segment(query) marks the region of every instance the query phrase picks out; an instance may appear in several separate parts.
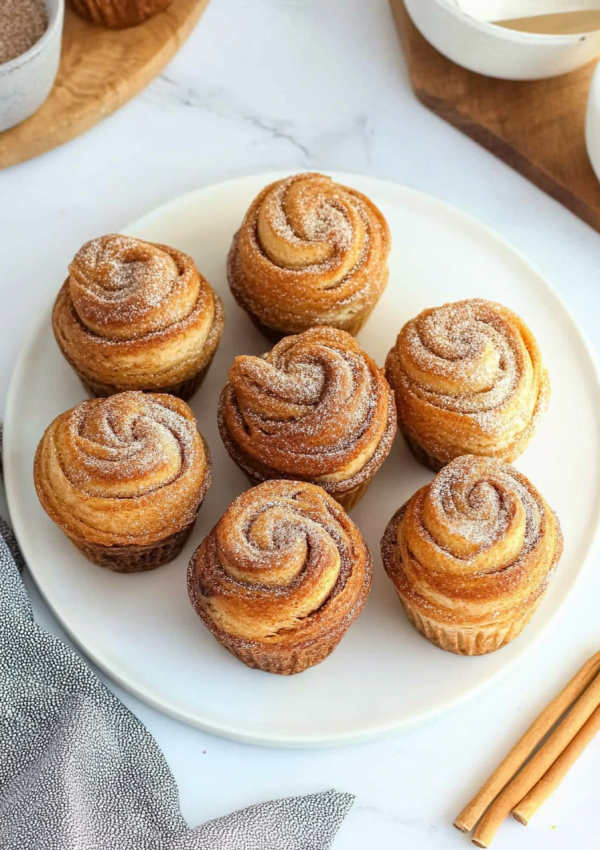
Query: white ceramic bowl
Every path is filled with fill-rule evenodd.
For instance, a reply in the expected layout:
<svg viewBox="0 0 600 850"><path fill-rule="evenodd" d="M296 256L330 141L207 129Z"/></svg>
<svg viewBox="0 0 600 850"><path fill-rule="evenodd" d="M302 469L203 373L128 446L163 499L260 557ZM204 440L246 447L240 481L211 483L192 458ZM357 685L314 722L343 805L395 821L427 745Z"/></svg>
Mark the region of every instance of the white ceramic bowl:
<svg viewBox="0 0 600 850"><path fill-rule="evenodd" d="M586 142L588 154L593 168L600 181L600 64L594 74L589 92L586 117Z"/></svg>
<svg viewBox="0 0 600 850"><path fill-rule="evenodd" d="M36 111L47 98L56 78L60 56L64 10L64 0L45 0L48 13L48 26L42 38L27 51L9 62L0 65L0 132L20 123Z"/></svg>
<svg viewBox="0 0 600 850"><path fill-rule="evenodd" d="M504 28L466 14L450 0L405 0L407 11L418 30L438 51L454 62L472 71L491 77L514 80L532 80L558 76L579 68L600 55L600 31L590 33L569 35L545 35L520 32Z"/></svg>

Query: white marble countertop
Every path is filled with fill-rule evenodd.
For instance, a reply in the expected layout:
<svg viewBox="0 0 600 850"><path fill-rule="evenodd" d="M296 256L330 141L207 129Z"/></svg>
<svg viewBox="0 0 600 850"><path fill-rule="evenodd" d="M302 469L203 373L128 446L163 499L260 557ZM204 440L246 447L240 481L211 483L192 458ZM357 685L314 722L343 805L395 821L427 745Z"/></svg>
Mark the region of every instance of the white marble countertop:
<svg viewBox="0 0 600 850"><path fill-rule="evenodd" d="M134 101L84 136L51 153L0 174L0 418L4 410L8 381L22 338L38 310L63 279L68 260L85 239L118 229L153 207L192 188L247 173L273 169L334 169L363 173L404 183L435 195L478 217L521 249L559 289L596 348L600 350L600 236L499 161L420 106L413 95L386 0L213 0L198 28L165 73ZM412 850L469 847L467 839L450 826L453 817L541 708L600 642L596 599L600 598L600 577L593 569L553 631L500 684L422 729L376 743L340 749L296 751L258 748L222 740L167 719L107 682L150 729L162 747L179 785L182 810L191 825L265 799L331 788L353 792L358 798L335 843L337 850L408 847ZM564 783L526 829L512 821L503 826L495 847L559 848L592 842L598 833L596 809L600 781L600 739L592 744ZM61 631L28 581L38 621L58 635ZM563 464L577 447L576 434L572 444L559 447Z"/></svg>

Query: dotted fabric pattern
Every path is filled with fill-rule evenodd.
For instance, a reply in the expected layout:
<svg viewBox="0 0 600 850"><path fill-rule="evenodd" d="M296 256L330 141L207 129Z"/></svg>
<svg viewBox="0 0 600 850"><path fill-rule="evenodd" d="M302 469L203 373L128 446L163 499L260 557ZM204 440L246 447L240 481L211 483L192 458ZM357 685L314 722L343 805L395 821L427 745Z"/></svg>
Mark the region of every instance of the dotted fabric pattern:
<svg viewBox="0 0 600 850"><path fill-rule="evenodd" d="M189 829L179 811L177 787L163 755L149 732L69 647L37 625L19 570L23 563L16 541L6 523L0 519L0 847L4 850L327 850L354 800L352 795L332 791L260 804L207 823L195 829Z"/></svg>

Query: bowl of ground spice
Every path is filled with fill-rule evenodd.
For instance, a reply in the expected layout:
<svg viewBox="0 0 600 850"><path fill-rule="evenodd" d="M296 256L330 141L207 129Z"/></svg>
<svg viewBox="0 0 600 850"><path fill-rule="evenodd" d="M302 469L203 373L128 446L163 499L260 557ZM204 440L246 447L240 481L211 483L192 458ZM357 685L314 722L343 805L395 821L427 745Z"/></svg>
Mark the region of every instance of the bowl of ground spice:
<svg viewBox="0 0 600 850"><path fill-rule="evenodd" d="M52 88L56 77L60 55L64 9L64 0L0 0L0 132L20 123L36 111L46 99Z"/></svg>

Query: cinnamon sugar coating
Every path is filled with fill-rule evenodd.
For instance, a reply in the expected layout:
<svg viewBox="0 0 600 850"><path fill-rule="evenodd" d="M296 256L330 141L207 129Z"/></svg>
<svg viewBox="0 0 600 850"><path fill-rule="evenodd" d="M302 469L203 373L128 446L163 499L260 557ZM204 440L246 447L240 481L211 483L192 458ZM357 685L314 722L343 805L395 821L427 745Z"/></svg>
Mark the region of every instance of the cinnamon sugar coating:
<svg viewBox="0 0 600 850"><path fill-rule="evenodd" d="M241 356L236 358L229 372L229 380L221 395L218 420L221 436L231 457L255 481L282 478L311 481L320 485L337 499L359 489L371 479L388 454L394 437L396 424L393 396L382 372L351 335L335 328L316 327L301 334L284 338L264 357Z"/></svg>
<svg viewBox="0 0 600 850"><path fill-rule="evenodd" d="M299 333L316 325L330 325L356 334L381 296L388 279L388 260L391 238L388 226L382 214L368 198L355 190L338 184L322 174L307 173L293 176L266 187L252 203L232 244L228 264L228 277L231 290L236 300L268 335L275 339L287 334Z"/></svg>
<svg viewBox="0 0 600 850"><path fill-rule="evenodd" d="M118 553L113 569L125 564L128 555L136 555L130 563L134 567L137 556L143 553L145 562L158 566L151 550L169 543L165 553L173 557L174 543L185 542L210 482L210 457L207 446L198 431L193 414L187 404L174 396L127 392L110 398L85 401L56 418L46 431L37 449L34 467L35 486L42 506L51 518L88 557L98 563Z"/></svg>
<svg viewBox="0 0 600 850"><path fill-rule="evenodd" d="M548 377L537 343L527 326L516 314L499 304L481 299L471 299L425 310L403 327L386 361L386 376L395 393L399 426L417 457L436 471L455 457L466 454L496 457L511 463L524 451L548 405L550 390Z"/></svg>
<svg viewBox="0 0 600 850"><path fill-rule="evenodd" d="M430 484L422 488L392 517L382 541L382 554L384 565L413 624L434 643L444 649L460 654L475 655L494 651L518 635L537 607L558 564L562 551L562 536L558 518L529 480L512 466L496 459L463 455L449 463Z"/></svg>
<svg viewBox="0 0 600 850"><path fill-rule="evenodd" d="M192 604L204 624L225 647L251 667L285 675L299 672L321 661L331 652L362 609L370 589L372 574L372 559L361 534L342 508L321 488L307 483L281 480L266 482L244 493L233 502L193 556L188 569L188 590Z"/></svg>
<svg viewBox="0 0 600 850"><path fill-rule="evenodd" d="M69 276L59 293L53 311L53 326L56 339L61 351L93 394L103 396L128 390L166 391L187 397L197 388L196 376L203 376L211 362L220 340L224 322L224 315L221 302L188 255L171 248L120 235L109 235L86 243L71 262Z"/></svg>

